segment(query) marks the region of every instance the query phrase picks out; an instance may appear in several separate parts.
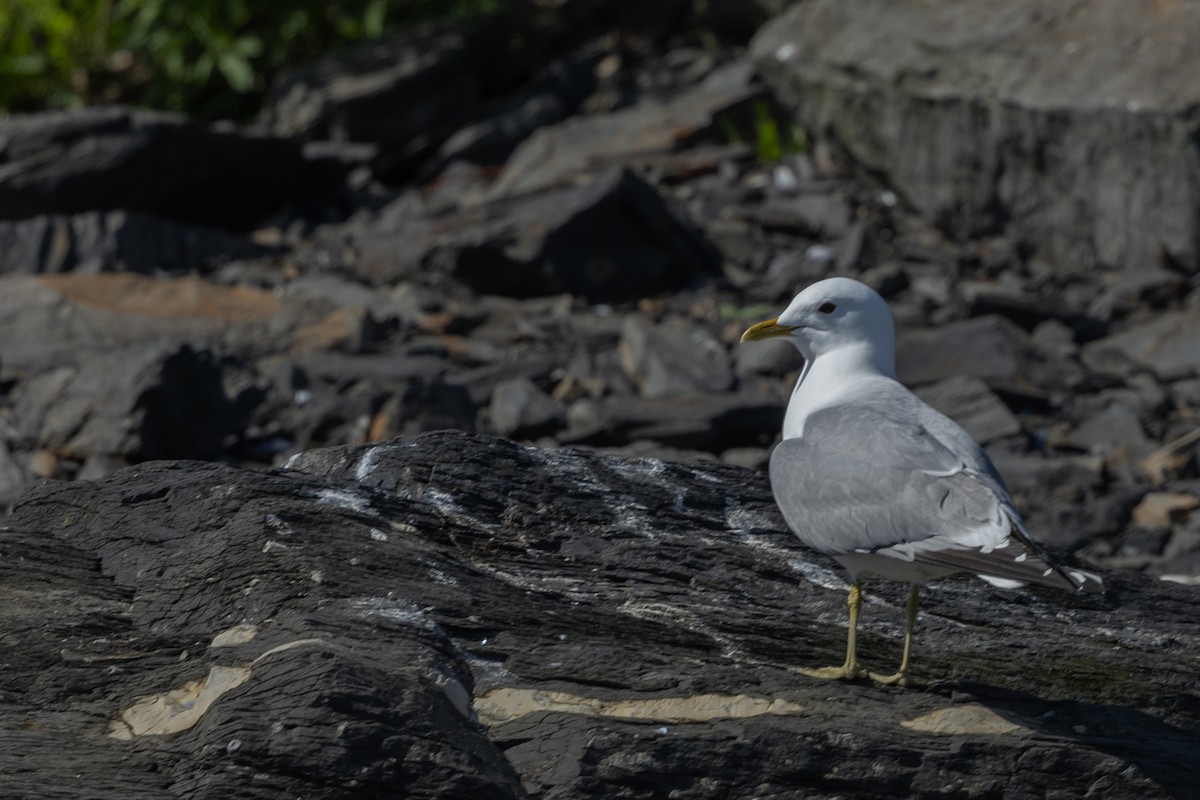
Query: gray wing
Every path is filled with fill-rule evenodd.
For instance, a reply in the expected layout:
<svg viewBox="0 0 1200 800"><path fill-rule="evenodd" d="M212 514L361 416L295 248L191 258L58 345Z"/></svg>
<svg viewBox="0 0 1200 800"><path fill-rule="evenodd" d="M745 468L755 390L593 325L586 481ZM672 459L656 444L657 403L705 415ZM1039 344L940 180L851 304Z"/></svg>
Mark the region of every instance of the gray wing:
<svg viewBox="0 0 1200 800"><path fill-rule="evenodd" d="M771 456L770 475L775 498L790 528L808 545L827 554L871 553L956 571L968 571L1010 580L1038 582L1073 589L1083 582L1054 567L1045 553L1025 534L1008 493L985 454L960 427L926 406L910 422L867 406L838 406L817 412L806 420L803 437L782 441Z"/></svg>

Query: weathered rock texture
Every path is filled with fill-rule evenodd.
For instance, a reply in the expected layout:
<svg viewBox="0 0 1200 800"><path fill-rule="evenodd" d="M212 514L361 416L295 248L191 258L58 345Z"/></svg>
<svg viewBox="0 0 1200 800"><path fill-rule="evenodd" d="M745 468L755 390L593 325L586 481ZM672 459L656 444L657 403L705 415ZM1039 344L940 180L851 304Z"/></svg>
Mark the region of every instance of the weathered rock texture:
<svg viewBox="0 0 1200 800"><path fill-rule="evenodd" d="M1200 71L1200 8L1191 3L1163 3L1148 7L1115 0L1071 5L1029 0L1000 4L985 1L895 4L881 0L814 0L797 4L759 31L753 46L754 58L769 84L810 130L836 141L860 168L877 176L927 217L959 238L1009 231L1033 246L1057 271L1081 273L1097 265L1149 268L1167 256L1195 272L1200 266L1200 151L1198 147L1200 86L1176 77Z"/></svg>
<svg viewBox="0 0 1200 800"><path fill-rule="evenodd" d="M333 164L305 160L299 143L253 135L226 126L208 125L173 114L114 107L39 115L13 116L0 119L0 219L21 219L41 214L117 209L144 211L179 221L244 229L279 211L287 202L302 203L336 185L341 173Z"/></svg>
<svg viewBox="0 0 1200 800"><path fill-rule="evenodd" d="M915 691L819 682L797 675L794 668L838 660L844 633L845 584L830 562L805 550L783 529L762 474L727 466L693 466L567 450L537 450L494 438L447 432L370 445L304 453L282 471L258 472L199 462L147 463L93 483L42 483L27 494L0 535L1 731L0 794L7 798L252 797L606 798L975 797L1187 797L1197 782L1200 712L1194 673L1200 649L1195 590L1131 573L1110 573L1104 598L998 590L972 579L941 581L928 590L917 639L917 674L929 684ZM879 584L866 607L861 648L870 665L887 669L898 656L904 587Z"/></svg>
<svg viewBox="0 0 1200 800"><path fill-rule="evenodd" d="M646 3L642 0L525 0L526 36L469 27L395 38L356 55L338 54L283 81L263 119L278 135L125 109L89 109L0 120L0 514L21 503L1 538L0 797L258 797L1187 797L1197 782L1196 584L1200 579L1200 280L1195 271L1195 150L1186 150L1194 54L1180 42L1192 5L1034 7L806 2L762 35L755 63L735 41L775 0ZM969 579L932 586L921 621L916 669L931 685L913 692L812 683L794 669L840 659L846 587L834 565L803 551L781 526L760 471L776 439L800 359L793 349L736 345L744 327L778 314L800 287L838 273L879 288L896 315L901 379L984 441L1036 536L1111 571L1106 598L999 592ZM898 657L904 587L873 584L862 634L870 666L889 670ZM370 445L446 427L521 438L547 449L453 433ZM1076 41L1080 71L1039 80ZM717 38L678 23L690 12L723 27ZM799 136L779 101L820 122ZM1113 27L1148 43L1134 59ZM862 66L854 75L830 54L839 46ZM838 146L866 170L844 171Z"/></svg>

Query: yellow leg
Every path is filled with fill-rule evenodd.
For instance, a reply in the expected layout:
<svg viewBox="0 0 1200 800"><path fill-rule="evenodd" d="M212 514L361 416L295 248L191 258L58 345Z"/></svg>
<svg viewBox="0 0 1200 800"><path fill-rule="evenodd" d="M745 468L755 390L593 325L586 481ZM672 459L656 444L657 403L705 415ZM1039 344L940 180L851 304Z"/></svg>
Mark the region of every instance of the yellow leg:
<svg viewBox="0 0 1200 800"><path fill-rule="evenodd" d="M912 638L920 600L919 585L914 583L911 587L910 595L906 606L907 614L906 630L903 647L902 659L898 671L893 675L887 676L871 673L870 677L877 682L888 685L910 686L913 682L908 676Z"/></svg>
<svg viewBox="0 0 1200 800"><path fill-rule="evenodd" d="M839 680L852 680L863 677L867 674L858 662L856 650L856 635L858 619L862 603L861 584L856 580L851 586L848 597L849 617L849 628L847 638L847 650L844 664L840 667L830 667L814 669L800 669L800 673L810 677Z"/></svg>

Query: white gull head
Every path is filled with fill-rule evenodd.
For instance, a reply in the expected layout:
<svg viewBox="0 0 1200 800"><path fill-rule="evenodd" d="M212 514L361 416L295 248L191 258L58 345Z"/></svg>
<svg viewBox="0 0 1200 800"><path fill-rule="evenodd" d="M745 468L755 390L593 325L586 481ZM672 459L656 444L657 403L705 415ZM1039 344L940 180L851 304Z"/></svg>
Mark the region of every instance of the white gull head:
<svg viewBox="0 0 1200 800"><path fill-rule="evenodd" d="M798 294L779 317L754 325L743 334L742 341L746 342L778 337L790 341L810 363L836 354L835 360L844 361L847 368L856 371L867 369L894 378L895 344L894 327L891 313L884 299L867 285L849 278L836 277L814 283Z"/></svg>

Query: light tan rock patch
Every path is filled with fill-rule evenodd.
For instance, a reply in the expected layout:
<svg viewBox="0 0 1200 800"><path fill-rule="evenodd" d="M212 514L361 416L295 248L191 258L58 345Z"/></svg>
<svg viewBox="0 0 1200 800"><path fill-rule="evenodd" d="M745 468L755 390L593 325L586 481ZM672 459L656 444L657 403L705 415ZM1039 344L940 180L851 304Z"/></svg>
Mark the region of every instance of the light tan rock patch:
<svg viewBox="0 0 1200 800"><path fill-rule="evenodd" d="M540 712L561 712L597 717L651 721L674 724L705 722L720 719L736 719L770 714L775 715L801 714L806 710L803 706L786 700L761 698L744 695L699 694L691 696L620 700L592 698L564 692L514 688L499 688L475 698L474 709L480 721L488 727Z"/></svg>

